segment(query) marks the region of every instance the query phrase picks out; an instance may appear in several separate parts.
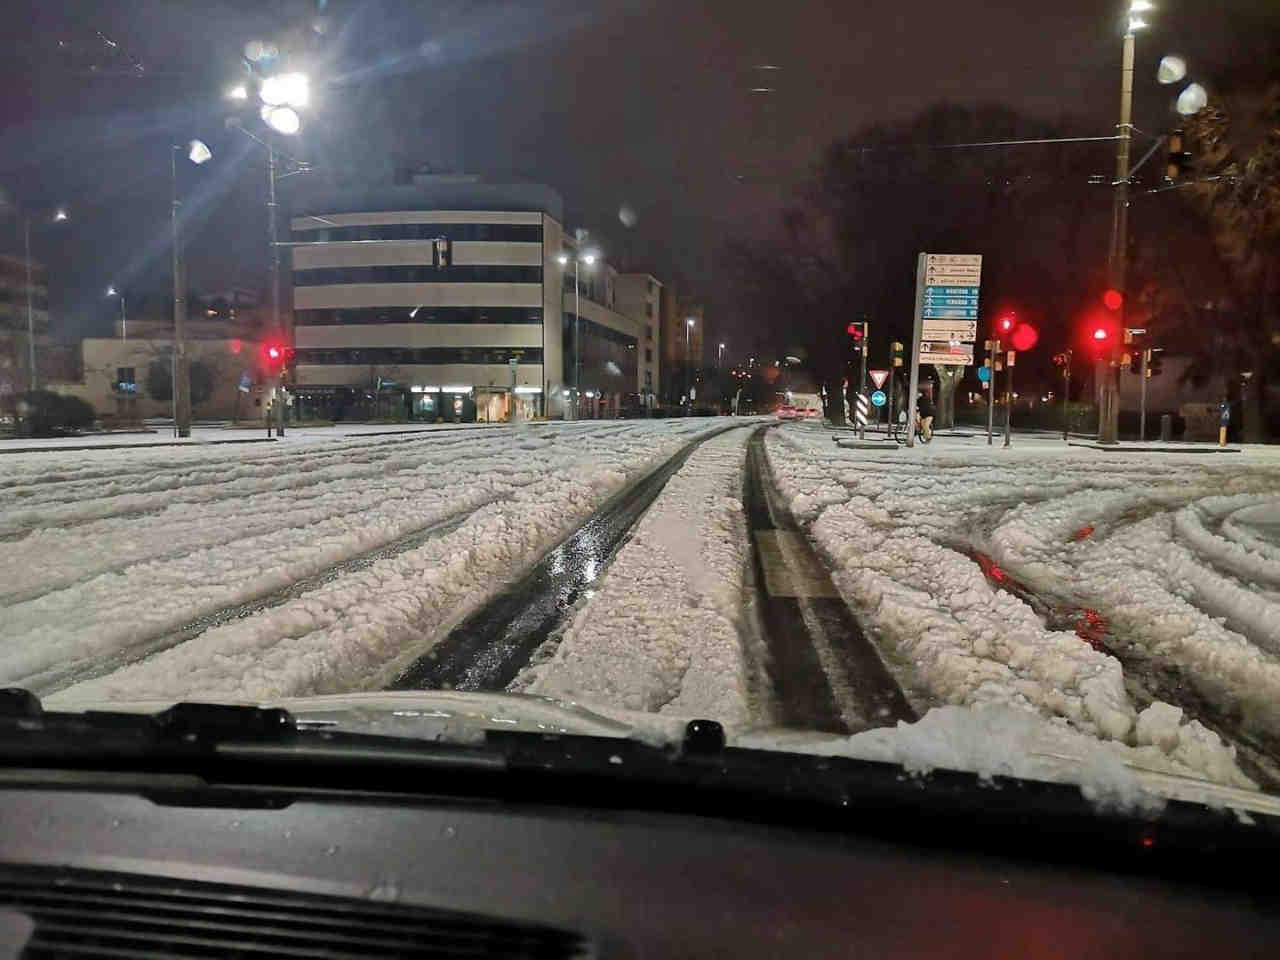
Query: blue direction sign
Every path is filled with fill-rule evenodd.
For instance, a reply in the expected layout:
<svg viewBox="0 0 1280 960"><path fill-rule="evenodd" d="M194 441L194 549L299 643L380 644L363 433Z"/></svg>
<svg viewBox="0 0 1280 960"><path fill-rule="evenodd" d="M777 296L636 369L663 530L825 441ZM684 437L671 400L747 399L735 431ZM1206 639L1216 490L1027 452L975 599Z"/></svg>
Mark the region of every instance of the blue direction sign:
<svg viewBox="0 0 1280 960"><path fill-rule="evenodd" d="M922 316L927 319L959 319L964 320L977 319L978 313L979 287L975 286L931 285L924 288Z"/></svg>
<svg viewBox="0 0 1280 960"><path fill-rule="evenodd" d="M884 406L887 401L887 397L884 391L876 390L870 394L871 403L876 407Z"/></svg>
<svg viewBox="0 0 1280 960"><path fill-rule="evenodd" d="M980 366L977 371L978 379L983 382L986 382L990 380L992 375L991 368L987 366Z"/></svg>

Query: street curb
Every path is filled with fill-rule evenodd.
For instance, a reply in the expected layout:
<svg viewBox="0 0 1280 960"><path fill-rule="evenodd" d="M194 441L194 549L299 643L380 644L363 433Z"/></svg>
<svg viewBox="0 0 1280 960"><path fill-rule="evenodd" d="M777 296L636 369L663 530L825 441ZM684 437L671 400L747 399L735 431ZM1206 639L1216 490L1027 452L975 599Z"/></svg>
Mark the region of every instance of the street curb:
<svg viewBox="0 0 1280 960"><path fill-rule="evenodd" d="M1141 453L1186 454L1207 454L1240 453L1244 452L1238 447L1226 447L1220 448L1190 447L1186 448L1137 446L1103 445L1091 443L1068 442L1067 446L1095 450L1101 452Z"/></svg>
<svg viewBox="0 0 1280 960"><path fill-rule="evenodd" d="M63 446L6 448L0 446L0 454L43 453L131 449L143 449L163 447L196 447L220 445L277 442L277 438L242 438L223 440L201 441L165 441L142 443L101 444L89 445L84 444Z"/></svg>

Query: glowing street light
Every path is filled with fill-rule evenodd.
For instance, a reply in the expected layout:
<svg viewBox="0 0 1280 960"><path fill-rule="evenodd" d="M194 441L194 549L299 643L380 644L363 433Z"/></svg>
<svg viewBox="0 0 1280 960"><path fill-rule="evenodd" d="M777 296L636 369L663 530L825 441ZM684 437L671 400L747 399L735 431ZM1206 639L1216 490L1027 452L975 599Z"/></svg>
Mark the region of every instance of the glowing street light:
<svg viewBox="0 0 1280 960"><path fill-rule="evenodd" d="M575 356L574 389L575 397L584 396L590 398L592 394L582 394L580 381L581 361L581 327L579 273L580 265L594 266L598 257L596 251L587 251L573 255L575 296L574 303L574 338ZM557 262L562 266L567 266L571 258L567 253L561 252L557 257ZM575 408L575 419L578 414ZM563 288L561 294L563 303Z"/></svg>
<svg viewBox="0 0 1280 960"><path fill-rule="evenodd" d="M191 140L188 144L188 150L187 155L189 160L196 165L200 165L206 162L212 158L212 152L205 143L199 140Z"/></svg>
<svg viewBox="0 0 1280 960"><path fill-rule="evenodd" d="M66 210L61 208L56 210L52 217L53 222L64 222L69 219L69 215Z"/></svg>
<svg viewBox="0 0 1280 960"><path fill-rule="evenodd" d="M261 100L265 103L272 106L305 107L309 104L309 79L305 73L293 72L267 77L262 83L259 93Z"/></svg>
<svg viewBox="0 0 1280 960"><path fill-rule="evenodd" d="M245 84L238 84L228 89L226 95L228 99L235 100L244 101L248 99L248 90Z"/></svg>
<svg viewBox="0 0 1280 960"><path fill-rule="evenodd" d="M264 118L270 127L280 133L287 135L295 135L301 128L300 118L296 111L286 105L269 109Z"/></svg>
<svg viewBox="0 0 1280 960"><path fill-rule="evenodd" d="M125 299L124 295L113 283L107 286L105 297L109 298L118 297L120 302L121 316L121 337L122 341L127 340L127 317Z"/></svg>

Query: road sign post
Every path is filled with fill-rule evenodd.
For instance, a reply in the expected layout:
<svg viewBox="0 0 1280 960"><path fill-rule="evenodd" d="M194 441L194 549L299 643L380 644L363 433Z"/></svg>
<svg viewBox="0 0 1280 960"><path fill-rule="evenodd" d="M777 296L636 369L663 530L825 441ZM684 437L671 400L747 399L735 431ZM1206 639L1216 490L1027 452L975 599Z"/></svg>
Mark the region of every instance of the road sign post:
<svg viewBox="0 0 1280 960"><path fill-rule="evenodd" d="M923 325L924 296L928 272L929 255L923 252L918 255L911 358L908 393L908 413L906 435L906 446L910 448L914 447L914 427L917 408L916 395L919 381L920 347Z"/></svg>
<svg viewBox="0 0 1280 960"><path fill-rule="evenodd" d="M998 359L1001 347L999 339L986 340L987 354L987 362L991 370L991 375L988 383L987 398L987 440L988 446L992 446L993 440L994 393L996 388L996 373L999 369Z"/></svg>
<svg viewBox="0 0 1280 960"><path fill-rule="evenodd" d="M1016 351L1010 350L1007 355L1006 361L1007 373L1006 402L1006 416L1003 447L1008 448L1011 444L1011 421L1014 395L1013 390L1013 372L1016 356Z"/></svg>
<svg viewBox="0 0 1280 960"><path fill-rule="evenodd" d="M912 363L909 388L907 446L913 446L919 384L919 368L922 363L951 366L967 366L973 364L973 345L976 340L982 257L975 254L922 254L918 256L916 298L912 347Z"/></svg>

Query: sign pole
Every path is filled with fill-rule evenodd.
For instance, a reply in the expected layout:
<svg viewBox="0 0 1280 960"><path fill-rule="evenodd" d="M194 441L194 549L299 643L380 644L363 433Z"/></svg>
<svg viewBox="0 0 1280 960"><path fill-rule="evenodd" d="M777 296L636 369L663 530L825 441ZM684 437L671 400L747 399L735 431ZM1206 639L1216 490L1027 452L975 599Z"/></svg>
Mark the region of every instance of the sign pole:
<svg viewBox="0 0 1280 960"><path fill-rule="evenodd" d="M1141 365L1140 374L1141 378L1140 391L1140 443L1145 443L1146 396L1148 361L1149 350L1143 349L1141 353Z"/></svg>
<svg viewBox="0 0 1280 960"><path fill-rule="evenodd" d="M923 303L926 273L927 254L922 252L918 256L916 278L916 291L913 320L913 332L911 344L911 366L909 378L906 444L908 448L914 447L915 421L917 410L917 392L919 381L920 349L923 321Z"/></svg>
<svg viewBox="0 0 1280 960"><path fill-rule="evenodd" d="M997 369L996 358L1000 355L1001 346L998 338L988 341L992 347L988 352L988 362L991 372L990 378L987 382L987 440L988 446L993 446L993 417L994 393L997 383L996 375Z"/></svg>
<svg viewBox="0 0 1280 960"><path fill-rule="evenodd" d="M867 377L867 355L869 348L869 322L862 321L862 332L860 368L860 377L857 391L860 398L864 398L868 395L866 389ZM859 440L865 440L866 430L866 423L865 418L859 425Z"/></svg>
<svg viewBox="0 0 1280 960"><path fill-rule="evenodd" d="M1072 351L1069 348L1066 354L1066 362L1064 366L1063 426L1063 437L1064 443L1069 443L1069 401L1071 374Z"/></svg>
<svg viewBox="0 0 1280 960"><path fill-rule="evenodd" d="M1006 358L1007 378L1006 409L1006 416L1003 447L1008 448L1011 444L1011 422L1013 402L1013 370L1016 353L1010 350Z"/></svg>

